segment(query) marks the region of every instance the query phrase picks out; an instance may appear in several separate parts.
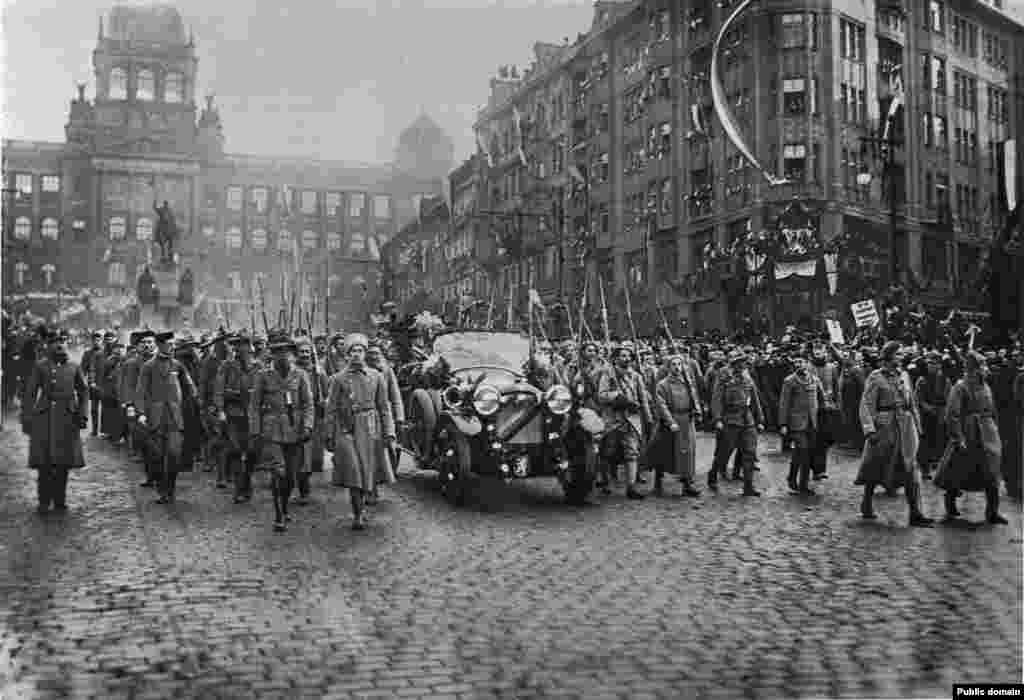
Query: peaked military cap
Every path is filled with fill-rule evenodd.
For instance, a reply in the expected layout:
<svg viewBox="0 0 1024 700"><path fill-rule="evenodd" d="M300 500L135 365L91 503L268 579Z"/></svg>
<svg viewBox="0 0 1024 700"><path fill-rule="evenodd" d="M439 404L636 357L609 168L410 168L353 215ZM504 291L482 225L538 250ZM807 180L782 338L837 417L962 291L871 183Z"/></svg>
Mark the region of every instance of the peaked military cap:
<svg viewBox="0 0 1024 700"><path fill-rule="evenodd" d="M174 331L163 331L165 332L155 333L154 337L158 343L166 342L173 339L175 335Z"/></svg>

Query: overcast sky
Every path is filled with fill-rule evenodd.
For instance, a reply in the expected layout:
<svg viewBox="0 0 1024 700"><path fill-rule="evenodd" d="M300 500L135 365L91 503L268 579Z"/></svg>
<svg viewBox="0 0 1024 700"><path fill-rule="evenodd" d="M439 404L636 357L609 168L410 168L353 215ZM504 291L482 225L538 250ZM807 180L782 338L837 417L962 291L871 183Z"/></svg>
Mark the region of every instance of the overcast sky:
<svg viewBox="0 0 1024 700"><path fill-rule="evenodd" d="M456 144L456 157L461 160L474 149L471 127L478 108L486 102L491 78L500 64L528 64L535 40L556 42L585 30L591 22L591 0L363 0L306 0L289 3L265 3L252 0L180 0L174 4L194 30L199 60L199 96L214 91L220 108L229 151L276 155L300 154L359 161L390 161L398 133L424 110L448 132ZM95 88L91 65L99 17L115 4L114 0L0 0L3 5L4 137L63 141L66 118L76 82L87 82L90 98Z"/></svg>
<svg viewBox="0 0 1024 700"><path fill-rule="evenodd" d="M454 139L459 160L474 150L471 128L477 109L487 101L489 79L500 64L528 64L535 40L556 42L589 28L592 13L590 0L353 0L264 3L253 0L180 0L176 3L186 23L194 29L199 55L199 96L214 91L221 109L229 151L273 155L305 154L337 159L372 161L390 161L398 133L423 110L432 116ZM3 5L3 133L4 137L61 141L75 82L86 81L92 94L91 52L95 48L98 18L113 6L114 0L0 0ZM1024 0L1006 0L1019 16L1024 16Z"/></svg>

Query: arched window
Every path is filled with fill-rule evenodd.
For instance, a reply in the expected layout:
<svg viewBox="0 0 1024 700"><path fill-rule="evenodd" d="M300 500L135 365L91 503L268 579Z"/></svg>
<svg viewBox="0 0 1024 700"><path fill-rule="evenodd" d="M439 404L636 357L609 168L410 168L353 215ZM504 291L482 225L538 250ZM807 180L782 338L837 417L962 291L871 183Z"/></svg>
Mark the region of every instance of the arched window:
<svg viewBox="0 0 1024 700"><path fill-rule="evenodd" d="M114 216L109 221L109 235L112 240L120 240L124 238L126 233L126 225L125 218L120 216Z"/></svg>
<svg viewBox="0 0 1024 700"><path fill-rule="evenodd" d="M236 250L242 248L242 235L240 229L237 227L231 227L226 234L226 244L229 249Z"/></svg>
<svg viewBox="0 0 1024 700"><path fill-rule="evenodd" d="M168 103L180 103L184 101L184 79L181 74L172 72L166 75L164 83L164 101Z"/></svg>
<svg viewBox="0 0 1024 700"><path fill-rule="evenodd" d="M153 223L151 219L143 217L137 221L136 228L136 238L141 241L147 241L152 239L153 235Z"/></svg>
<svg viewBox="0 0 1024 700"><path fill-rule="evenodd" d="M228 278L232 291L239 293L243 291L241 271L230 271L228 274Z"/></svg>
<svg viewBox="0 0 1024 700"><path fill-rule="evenodd" d="M110 262L108 269L108 282L110 286L123 286L126 282L126 269L124 263L120 262Z"/></svg>
<svg viewBox="0 0 1024 700"><path fill-rule="evenodd" d="M41 268L45 282L46 287L50 287L53 286L56 269L54 265L50 263L46 263Z"/></svg>
<svg viewBox="0 0 1024 700"><path fill-rule="evenodd" d="M27 273L28 269L28 265L24 262L19 261L14 265L15 277L15 282L16 286L21 287L25 286Z"/></svg>
<svg viewBox="0 0 1024 700"><path fill-rule="evenodd" d="M303 247L307 249L315 249L319 242L319 236L315 231L309 230L304 230L302 239Z"/></svg>
<svg viewBox="0 0 1024 700"><path fill-rule="evenodd" d="M267 247L268 239L267 232L263 229L256 229L250 233L251 240L251 244L254 250L261 251L265 250Z"/></svg>
<svg viewBox="0 0 1024 700"><path fill-rule="evenodd" d="M328 232L327 237L327 250L339 250L341 247L341 243L342 239L340 233L336 232Z"/></svg>
<svg viewBox="0 0 1024 700"><path fill-rule="evenodd" d="M365 251L366 241L365 234L360 231L353 231L350 236L350 243L349 245L351 254L361 253Z"/></svg>
<svg viewBox="0 0 1024 700"><path fill-rule="evenodd" d="M124 68L116 67L111 70L109 80L109 97L113 100L123 100L127 99L127 73Z"/></svg>
<svg viewBox="0 0 1024 700"><path fill-rule="evenodd" d="M57 240L59 233L57 220L51 217L48 217L43 220L41 230L41 234L44 238L52 240Z"/></svg>
<svg viewBox="0 0 1024 700"><path fill-rule="evenodd" d="M148 69L142 69L137 74L136 97L139 100L153 101L155 97L155 81L153 72Z"/></svg>
<svg viewBox="0 0 1024 700"><path fill-rule="evenodd" d="M293 245L293 238L291 232L287 230L283 230L279 232L277 248L280 252L291 252Z"/></svg>
<svg viewBox="0 0 1024 700"><path fill-rule="evenodd" d="M31 235L31 222L29 218L24 216L21 216L16 219L14 230L15 238L22 240L28 240Z"/></svg>

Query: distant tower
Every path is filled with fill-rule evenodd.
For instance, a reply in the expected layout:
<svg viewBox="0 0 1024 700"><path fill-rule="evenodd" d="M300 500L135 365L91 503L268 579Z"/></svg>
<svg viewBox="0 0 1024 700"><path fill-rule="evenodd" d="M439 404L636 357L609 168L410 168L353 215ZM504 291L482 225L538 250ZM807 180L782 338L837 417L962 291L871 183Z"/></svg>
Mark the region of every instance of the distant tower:
<svg viewBox="0 0 1024 700"><path fill-rule="evenodd" d="M400 134L395 154L396 165L399 170L423 179L445 178L453 167L454 161L454 144L448 135L427 114L422 114Z"/></svg>
<svg viewBox="0 0 1024 700"><path fill-rule="evenodd" d="M95 106L100 128L96 147L131 142L140 152L161 152L190 153L194 150L196 117L195 90L198 63L193 45L178 11L172 6L156 4L144 6L115 6L108 16L105 29L101 17L96 49L92 52L95 78Z"/></svg>

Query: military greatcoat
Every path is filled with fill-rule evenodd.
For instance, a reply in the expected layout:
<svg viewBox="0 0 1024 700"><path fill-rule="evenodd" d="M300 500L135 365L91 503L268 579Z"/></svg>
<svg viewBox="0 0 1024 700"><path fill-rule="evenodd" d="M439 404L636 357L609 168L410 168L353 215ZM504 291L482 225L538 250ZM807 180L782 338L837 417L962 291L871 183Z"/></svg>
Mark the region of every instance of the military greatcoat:
<svg viewBox="0 0 1024 700"><path fill-rule="evenodd" d="M51 359L44 359L37 363L28 377L23 401L21 418L23 430L30 438L28 467L35 469L56 466L79 468L84 466L84 462L80 432L80 421L88 410L89 389L79 366L71 361L59 363Z"/></svg>
<svg viewBox="0 0 1024 700"><path fill-rule="evenodd" d="M349 367L331 378L330 393L326 410L326 425L330 447L334 447L334 484L370 492L377 484L394 482L394 476L384 439L395 436L395 427L385 379L381 373L372 367Z"/></svg>
<svg viewBox="0 0 1024 700"><path fill-rule="evenodd" d="M998 419L992 389L984 382L964 378L956 383L950 393L947 411L949 434L955 442L963 441L966 445L966 450L956 452L950 459L943 461L933 480L939 488L961 491L981 491L991 487L998 487L1001 477L1002 444L998 427Z"/></svg>
<svg viewBox="0 0 1024 700"><path fill-rule="evenodd" d="M861 464L855 484L882 484L887 488L894 488L912 481L918 482L917 456L921 426L915 398L907 373L899 370L878 369L872 372L867 378L860 406L860 418L865 434L875 433L865 444Z"/></svg>

